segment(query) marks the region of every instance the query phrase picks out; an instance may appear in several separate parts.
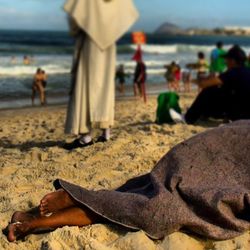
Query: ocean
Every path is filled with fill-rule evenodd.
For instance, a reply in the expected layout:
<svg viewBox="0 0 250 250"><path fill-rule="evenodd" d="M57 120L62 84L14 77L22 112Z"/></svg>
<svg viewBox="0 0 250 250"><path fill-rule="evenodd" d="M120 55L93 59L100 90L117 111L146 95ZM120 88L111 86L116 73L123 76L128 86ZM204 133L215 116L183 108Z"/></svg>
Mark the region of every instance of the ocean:
<svg viewBox="0 0 250 250"><path fill-rule="evenodd" d="M47 87L48 103L67 103L70 81L70 73L74 41L67 32L35 31L0 31L0 109L30 106L31 102L30 99L33 76L39 66L47 72L49 78ZM174 61L178 62L184 70L187 63L196 62L196 56L199 51L203 51L209 60L209 55L214 46L217 41L224 41L225 48L229 48L232 44L238 44L244 48L248 54L250 51L250 38L246 37L190 36L172 36L149 34L147 37L147 44L142 47L144 54L144 59L147 66L148 78L147 85L152 86L161 84L163 85L165 81L164 76L164 70L163 66ZM135 64L131 58L137 47L131 44L131 37L128 33L118 41L118 48L117 65L124 64L127 73L133 74ZM32 64L27 66L23 64L23 57L26 55L32 58ZM127 86L131 86L133 77L130 77L127 82ZM12 57L15 57L15 63L12 62Z"/></svg>

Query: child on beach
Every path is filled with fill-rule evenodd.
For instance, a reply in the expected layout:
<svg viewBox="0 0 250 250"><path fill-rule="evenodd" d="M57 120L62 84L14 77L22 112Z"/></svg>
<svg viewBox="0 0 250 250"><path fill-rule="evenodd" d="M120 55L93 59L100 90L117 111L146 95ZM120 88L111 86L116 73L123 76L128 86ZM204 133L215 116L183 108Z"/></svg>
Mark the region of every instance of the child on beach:
<svg viewBox="0 0 250 250"><path fill-rule="evenodd" d="M198 58L197 63L192 63L187 65L187 69L188 68L191 70L195 70L197 73L197 79L198 81L203 79L204 77L205 79L208 75L209 65L205 57L205 54L202 52L198 52L197 57ZM198 90L200 91L201 90L198 86Z"/></svg>
<svg viewBox="0 0 250 250"><path fill-rule="evenodd" d="M197 56L198 56L197 69L197 79L201 79L209 75L208 74L209 65L205 57L205 54L203 52L199 52Z"/></svg>
<svg viewBox="0 0 250 250"><path fill-rule="evenodd" d="M177 76L178 78L178 72L176 75L177 66L178 66L174 60L171 64L167 65L164 66L165 70L166 68L165 79L166 79L168 88L170 91L175 89L176 83L175 84L176 78Z"/></svg>
<svg viewBox="0 0 250 250"><path fill-rule="evenodd" d="M116 81L117 79L119 84L119 88L118 88L120 93L124 95L125 93L125 87L126 77L128 76L125 72L124 65L120 65L117 70L116 73Z"/></svg>
<svg viewBox="0 0 250 250"><path fill-rule="evenodd" d="M184 87L184 92L188 92L187 93L191 91L191 70L187 69L183 71L182 74L182 79Z"/></svg>
<svg viewBox="0 0 250 250"><path fill-rule="evenodd" d="M181 68L179 64L176 64L176 66L174 70L174 84L173 86L175 91L178 92L180 91L180 87L181 75Z"/></svg>

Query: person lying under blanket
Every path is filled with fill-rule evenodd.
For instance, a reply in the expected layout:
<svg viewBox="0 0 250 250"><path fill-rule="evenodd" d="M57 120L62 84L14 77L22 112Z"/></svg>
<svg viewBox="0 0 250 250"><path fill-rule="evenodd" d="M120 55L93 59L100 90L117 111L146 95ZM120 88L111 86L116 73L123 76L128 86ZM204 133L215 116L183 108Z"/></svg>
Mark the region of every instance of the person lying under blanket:
<svg viewBox="0 0 250 250"><path fill-rule="evenodd" d="M115 190L107 190L93 191L58 179L54 183L56 191L45 196L38 207L32 211L24 212L15 212L12 217L11 222L4 231L9 241L13 242L39 230L46 230L50 231L65 226L77 226L81 227L96 223L114 223L133 230L142 230L150 237L154 239L161 239L171 233L184 229L204 237L220 240L226 240L240 235L250 229L250 120L236 122L203 132L177 145L161 159L150 173L130 180L122 186Z"/></svg>

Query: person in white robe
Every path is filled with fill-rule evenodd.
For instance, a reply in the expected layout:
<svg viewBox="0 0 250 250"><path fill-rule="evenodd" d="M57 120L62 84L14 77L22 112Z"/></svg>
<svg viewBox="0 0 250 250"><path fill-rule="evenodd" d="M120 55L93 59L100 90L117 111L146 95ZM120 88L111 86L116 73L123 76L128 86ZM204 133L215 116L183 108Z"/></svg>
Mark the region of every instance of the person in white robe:
<svg viewBox="0 0 250 250"><path fill-rule="evenodd" d="M65 144L64 148L70 150L79 147L85 147L93 144L93 140L90 132L94 128L102 129L102 134L96 141L104 142L110 139L110 129L114 123L115 91L116 46L116 42L134 23L138 17L138 13L133 3L133 0L67 0L64 8L69 16L71 32L76 38L76 42L72 72L72 78L71 95L68 107L65 130L66 133L77 135L77 139L70 143Z"/></svg>

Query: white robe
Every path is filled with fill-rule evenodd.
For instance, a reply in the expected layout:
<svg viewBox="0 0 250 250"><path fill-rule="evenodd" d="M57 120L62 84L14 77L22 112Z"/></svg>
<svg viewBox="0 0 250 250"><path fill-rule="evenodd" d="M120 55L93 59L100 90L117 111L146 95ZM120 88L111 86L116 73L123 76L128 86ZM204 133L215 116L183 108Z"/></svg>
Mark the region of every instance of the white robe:
<svg viewBox="0 0 250 250"><path fill-rule="evenodd" d="M73 92L71 96L68 108L65 130L65 132L77 135L88 133L92 127L96 127L104 129L111 127L114 122L115 88L114 77L115 79L116 53L115 41L120 38L135 21L138 16L133 4L132 0L68 0L65 6L65 10L76 23L79 28L86 33L84 40L82 45L77 44L77 49L80 56L77 64L76 77Z"/></svg>

